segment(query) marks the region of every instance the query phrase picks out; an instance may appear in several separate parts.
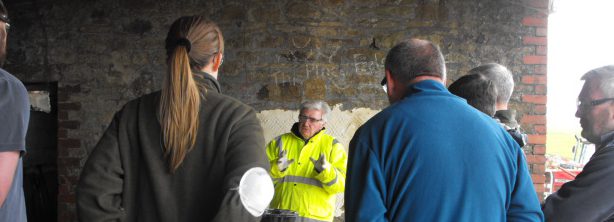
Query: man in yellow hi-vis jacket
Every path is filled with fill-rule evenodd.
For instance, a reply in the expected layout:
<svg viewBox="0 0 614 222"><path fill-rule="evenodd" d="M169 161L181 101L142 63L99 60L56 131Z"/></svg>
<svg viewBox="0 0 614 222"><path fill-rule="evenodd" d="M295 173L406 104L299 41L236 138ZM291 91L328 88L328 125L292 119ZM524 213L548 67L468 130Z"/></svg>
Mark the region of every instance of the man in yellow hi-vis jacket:
<svg viewBox="0 0 614 222"><path fill-rule="evenodd" d="M344 192L347 160L347 155L342 145L332 136L326 134L324 127L330 110L329 106L323 101L304 102L300 108L299 121L292 126L291 132L278 136L269 143L266 151L271 164L271 172L275 185L275 194L270 206L272 208L296 211L299 217L298 221L332 221L335 209L336 194Z"/></svg>

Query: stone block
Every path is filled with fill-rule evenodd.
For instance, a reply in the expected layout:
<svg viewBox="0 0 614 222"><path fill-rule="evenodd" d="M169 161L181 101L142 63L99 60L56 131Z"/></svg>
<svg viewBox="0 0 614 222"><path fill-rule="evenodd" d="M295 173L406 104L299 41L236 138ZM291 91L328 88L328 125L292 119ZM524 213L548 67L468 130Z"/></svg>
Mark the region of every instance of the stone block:
<svg viewBox="0 0 614 222"><path fill-rule="evenodd" d="M305 99L314 100L324 100L326 97L326 81L322 79L318 78L312 78L314 79L309 79L304 82L305 93Z"/></svg>
<svg viewBox="0 0 614 222"><path fill-rule="evenodd" d="M303 85L299 83L291 82L282 82L284 83L272 84L267 84L261 88L257 94L259 100L265 100L275 102L294 102L302 100Z"/></svg>
<svg viewBox="0 0 614 222"><path fill-rule="evenodd" d="M246 20L247 14L246 16L247 12L246 9L240 4L230 4L223 8L221 14L221 20L226 21Z"/></svg>
<svg viewBox="0 0 614 222"><path fill-rule="evenodd" d="M286 10L286 16L292 21L304 19L310 20L319 18L323 15L322 14L317 8L307 2L301 2L295 2L288 4L288 6Z"/></svg>

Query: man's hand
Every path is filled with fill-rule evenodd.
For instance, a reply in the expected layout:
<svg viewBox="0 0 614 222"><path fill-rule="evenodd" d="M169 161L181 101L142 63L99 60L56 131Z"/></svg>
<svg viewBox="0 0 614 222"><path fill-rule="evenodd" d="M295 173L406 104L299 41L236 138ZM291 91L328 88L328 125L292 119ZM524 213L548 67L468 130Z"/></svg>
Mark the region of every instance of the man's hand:
<svg viewBox="0 0 614 222"><path fill-rule="evenodd" d="M288 160L287 156L287 152L286 150L282 150L282 151L280 154L280 156L277 161L277 165L280 171L283 172L288 168L288 166L294 162L294 159L292 159Z"/></svg>
<svg viewBox="0 0 614 222"><path fill-rule="evenodd" d="M327 169L330 168L331 164L330 163L326 161L326 158L324 154L320 154L320 156L318 160L316 160L311 157L310 158L311 161L313 162L314 166L315 169L318 174Z"/></svg>

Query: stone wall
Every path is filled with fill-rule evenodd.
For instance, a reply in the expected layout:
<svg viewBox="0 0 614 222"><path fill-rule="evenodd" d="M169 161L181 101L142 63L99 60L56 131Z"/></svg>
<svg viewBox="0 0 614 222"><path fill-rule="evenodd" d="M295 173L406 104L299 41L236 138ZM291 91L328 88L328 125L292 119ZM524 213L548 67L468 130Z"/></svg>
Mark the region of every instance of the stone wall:
<svg viewBox="0 0 614 222"><path fill-rule="evenodd" d="M267 139L287 130L296 116L296 110L303 99L323 99L336 108L332 119L344 120L335 125L344 125L342 134L351 136L356 126L388 104L379 82L383 77L383 60L389 48L399 41L410 36L428 39L439 44L447 60L449 83L480 63L497 62L508 66L515 74L516 87L511 106L519 111L522 125L530 135L530 145L525 148L537 193L543 192L544 172L546 93L546 28L548 1L544 0L317 0L311 1L289 0L231 0L217 1L183 0L169 1L155 0L4 0L13 20L9 38L9 57L5 68L25 82L57 82L59 91L58 170L60 187L58 201L59 221L75 221L75 187L82 165L116 111L128 100L159 89L165 67L164 39L170 23L181 15L204 14L218 22L226 38L226 51L220 79L224 92L256 108L267 130Z"/></svg>

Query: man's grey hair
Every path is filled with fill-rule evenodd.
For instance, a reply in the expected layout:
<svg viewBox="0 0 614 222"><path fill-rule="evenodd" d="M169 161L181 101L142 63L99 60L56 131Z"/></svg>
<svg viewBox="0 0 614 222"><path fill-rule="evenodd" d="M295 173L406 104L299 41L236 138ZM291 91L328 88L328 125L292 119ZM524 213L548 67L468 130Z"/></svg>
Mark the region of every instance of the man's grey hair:
<svg viewBox="0 0 614 222"><path fill-rule="evenodd" d="M508 104L512 94L514 86L513 76L510 70L508 70L505 66L495 63L487 63L474 68L469 71L467 75L476 74L482 75L491 80L495 85L497 92L497 97L496 102L499 104Z"/></svg>
<svg viewBox="0 0 614 222"><path fill-rule="evenodd" d="M394 46L388 53L385 59L385 69L389 71L394 78L396 80L404 84L408 83L415 78L419 76L432 76L439 77L445 80L446 76L445 59L439 47L430 41L417 39L408 39Z"/></svg>
<svg viewBox="0 0 614 222"><path fill-rule="evenodd" d="M301 112L303 110L320 110L322 113L322 118L326 123L328 119L328 115L331 111L330 107L329 106L325 101L319 100L316 100L312 101L307 101L302 103L300 108Z"/></svg>
<svg viewBox="0 0 614 222"><path fill-rule="evenodd" d="M614 97L614 65L605 66L591 70L582 76L581 79L586 81L595 79L595 80L599 81L599 88L604 94L605 98L610 98Z"/></svg>

